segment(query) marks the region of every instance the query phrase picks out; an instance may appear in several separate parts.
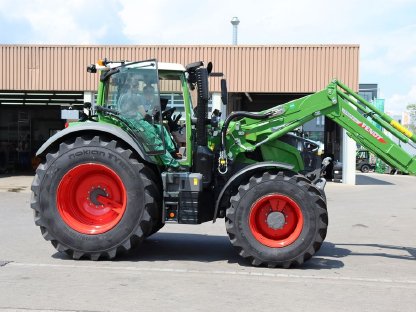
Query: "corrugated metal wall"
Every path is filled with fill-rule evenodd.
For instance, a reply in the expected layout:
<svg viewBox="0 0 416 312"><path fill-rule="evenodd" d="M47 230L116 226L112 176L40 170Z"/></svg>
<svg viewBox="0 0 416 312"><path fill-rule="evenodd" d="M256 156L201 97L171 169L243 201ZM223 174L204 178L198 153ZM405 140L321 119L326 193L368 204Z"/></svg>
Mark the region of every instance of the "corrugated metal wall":
<svg viewBox="0 0 416 312"><path fill-rule="evenodd" d="M98 79L98 75L92 75L86 72L86 66L95 62L100 58L106 57L111 60L140 60L156 58L160 61L180 63L184 65L199 60L214 62L214 71L223 72L228 82L228 91L233 92L261 92L272 93L289 92L304 93L313 92L323 89L333 78L337 78L355 90L358 90L359 45L256 46L71 46L0 45L1 70L0 75L0 90L29 90L91 91L96 89ZM211 78L215 81L212 86L217 92L220 88L218 78Z"/></svg>

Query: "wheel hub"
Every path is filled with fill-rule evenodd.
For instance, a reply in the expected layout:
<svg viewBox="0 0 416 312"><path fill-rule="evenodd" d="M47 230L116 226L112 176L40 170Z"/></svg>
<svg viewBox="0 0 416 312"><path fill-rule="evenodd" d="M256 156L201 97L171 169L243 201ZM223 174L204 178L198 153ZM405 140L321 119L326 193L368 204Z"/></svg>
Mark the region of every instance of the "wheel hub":
<svg viewBox="0 0 416 312"><path fill-rule="evenodd" d="M278 229L282 229L284 226L286 221L285 216L283 213L279 212L272 212L268 214L267 219L267 225L271 228L275 230Z"/></svg>
<svg viewBox="0 0 416 312"><path fill-rule="evenodd" d="M121 220L126 210L127 204L127 191L119 175L106 165L93 163L85 163L77 166L68 171L62 178L57 188L56 201L57 207L63 221L72 229L80 233L94 235L104 233L114 228Z"/></svg>
<svg viewBox="0 0 416 312"><path fill-rule="evenodd" d="M99 206L104 205L96 198L99 196L108 197L108 195L105 190L99 187L95 188L94 188L89 192L89 196L90 200L94 205Z"/></svg>
<svg viewBox="0 0 416 312"><path fill-rule="evenodd" d="M293 199L286 195L276 193L272 193L259 198L251 207L249 218L249 226L253 237L263 245L274 248L282 248L295 242L299 237L302 231L303 225L303 215L300 206Z"/></svg>

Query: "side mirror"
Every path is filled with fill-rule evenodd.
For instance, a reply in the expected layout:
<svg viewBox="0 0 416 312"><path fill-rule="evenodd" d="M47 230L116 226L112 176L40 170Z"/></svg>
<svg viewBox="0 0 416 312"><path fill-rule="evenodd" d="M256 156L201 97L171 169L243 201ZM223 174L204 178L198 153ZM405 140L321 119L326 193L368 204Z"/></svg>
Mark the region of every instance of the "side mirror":
<svg viewBox="0 0 416 312"><path fill-rule="evenodd" d="M228 95L226 79L221 79L221 95L222 103L225 105L227 105L228 101Z"/></svg>
<svg viewBox="0 0 416 312"><path fill-rule="evenodd" d="M213 67L213 66L212 62L209 62L207 66L207 71L209 76L210 75L212 71Z"/></svg>
<svg viewBox="0 0 416 312"><path fill-rule="evenodd" d="M96 73L97 71L96 65L94 64L92 64L87 67L87 72L90 73Z"/></svg>

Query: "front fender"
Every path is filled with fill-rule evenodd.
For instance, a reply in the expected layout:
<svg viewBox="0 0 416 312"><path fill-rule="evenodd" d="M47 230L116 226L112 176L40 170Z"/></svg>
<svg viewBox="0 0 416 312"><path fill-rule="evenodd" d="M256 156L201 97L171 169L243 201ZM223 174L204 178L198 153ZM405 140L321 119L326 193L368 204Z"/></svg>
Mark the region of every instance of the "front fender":
<svg viewBox="0 0 416 312"><path fill-rule="evenodd" d="M129 145L143 160L151 163L155 163L155 160L151 158L148 154L146 154L141 145L122 129L119 127L107 123L89 122L85 122L78 125L72 126L60 131L48 139L39 149L36 153L36 156L41 156L45 154L50 147L56 145L65 140L69 137L78 136L85 134L94 134L98 135L101 133L107 136L111 136L118 140L122 141Z"/></svg>
<svg viewBox="0 0 416 312"><path fill-rule="evenodd" d="M278 162L274 162L270 161L271 162L262 162L250 165L237 172L232 176L228 180L222 189L216 201L214 214L213 219L213 224L216 220L217 216L220 205L224 194L234 182L247 176L252 176L257 170L262 172L268 169L276 169L293 170L294 166L290 164Z"/></svg>

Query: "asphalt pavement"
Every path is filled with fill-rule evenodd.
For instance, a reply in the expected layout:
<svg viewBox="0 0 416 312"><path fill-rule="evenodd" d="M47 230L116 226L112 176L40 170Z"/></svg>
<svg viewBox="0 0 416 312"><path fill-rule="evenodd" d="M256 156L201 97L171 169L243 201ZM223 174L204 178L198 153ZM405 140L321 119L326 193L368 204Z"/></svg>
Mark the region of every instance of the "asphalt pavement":
<svg viewBox="0 0 416 312"><path fill-rule="evenodd" d="M357 186L328 183L326 190L329 214L329 228L327 238L319 252L299 269L272 269L251 267L237 255L229 242L222 218L213 224L209 222L201 225L167 225L160 232L149 238L136 250L114 261L75 261L56 251L49 242L44 241L38 227L34 225L30 201L31 176L0 177L0 311L234 311L414 311L416 307L416 203L415 199L416 177L372 174L357 174Z"/></svg>

